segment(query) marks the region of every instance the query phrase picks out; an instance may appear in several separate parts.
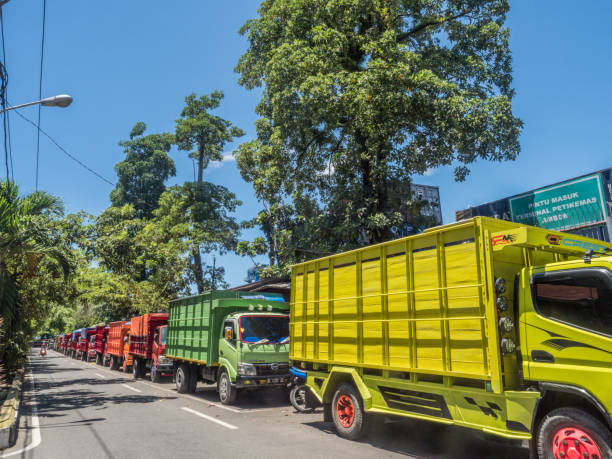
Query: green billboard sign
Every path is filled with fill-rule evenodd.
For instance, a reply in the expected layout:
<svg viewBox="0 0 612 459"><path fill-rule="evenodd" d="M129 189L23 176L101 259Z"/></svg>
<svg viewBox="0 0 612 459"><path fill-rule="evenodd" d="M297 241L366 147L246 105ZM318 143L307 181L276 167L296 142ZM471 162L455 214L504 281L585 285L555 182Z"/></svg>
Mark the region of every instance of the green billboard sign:
<svg viewBox="0 0 612 459"><path fill-rule="evenodd" d="M601 178L599 174L594 174L510 198L509 203L512 221L531 225L553 230L564 230L601 223L605 220L607 214Z"/></svg>

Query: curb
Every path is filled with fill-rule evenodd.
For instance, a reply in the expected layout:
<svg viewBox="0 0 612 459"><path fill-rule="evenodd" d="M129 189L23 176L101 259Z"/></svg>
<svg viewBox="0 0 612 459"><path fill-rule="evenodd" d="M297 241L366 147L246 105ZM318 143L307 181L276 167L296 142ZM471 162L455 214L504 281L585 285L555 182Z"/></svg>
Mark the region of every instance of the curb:
<svg viewBox="0 0 612 459"><path fill-rule="evenodd" d="M0 409L0 449L4 449L12 446L16 442L19 424L19 412L24 376L24 369L18 371L12 384L6 390L8 393Z"/></svg>

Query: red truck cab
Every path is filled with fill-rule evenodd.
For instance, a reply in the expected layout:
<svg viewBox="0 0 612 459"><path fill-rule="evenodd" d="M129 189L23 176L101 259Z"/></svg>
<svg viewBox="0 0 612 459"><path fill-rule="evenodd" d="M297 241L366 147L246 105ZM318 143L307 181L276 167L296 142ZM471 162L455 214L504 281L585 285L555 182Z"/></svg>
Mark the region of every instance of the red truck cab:
<svg viewBox="0 0 612 459"><path fill-rule="evenodd" d="M129 352L133 360L133 372L134 378L144 378L148 370L150 371L151 381L158 382L162 374L173 374L173 365L171 361L165 357L165 350L168 320L168 313L150 313L140 316L131 319L131 331Z"/></svg>
<svg viewBox="0 0 612 459"><path fill-rule="evenodd" d="M167 324L156 328L154 335L152 353L152 362L150 370L151 378L152 382L159 382L161 376L172 375L174 371L172 361L166 358L165 356L168 328Z"/></svg>
<svg viewBox="0 0 612 459"><path fill-rule="evenodd" d="M107 365L108 358L107 353L108 336L110 328L109 326L97 326L96 329L94 345L94 356L98 365Z"/></svg>

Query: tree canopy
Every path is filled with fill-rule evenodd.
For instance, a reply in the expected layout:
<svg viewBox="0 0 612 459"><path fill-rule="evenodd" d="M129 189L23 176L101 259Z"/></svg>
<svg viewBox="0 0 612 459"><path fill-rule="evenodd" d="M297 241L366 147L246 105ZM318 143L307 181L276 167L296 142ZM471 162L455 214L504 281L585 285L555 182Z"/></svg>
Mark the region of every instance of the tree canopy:
<svg viewBox="0 0 612 459"><path fill-rule="evenodd" d="M241 146L236 157L244 179L252 182L258 197L266 204L264 222L291 229L291 245L319 253L348 248L393 238L410 213L402 209L411 206L410 177L443 165L454 165L456 180L465 180L471 164L478 160L502 161L515 159L520 150L518 139L522 124L512 113L511 56L508 44L509 30L503 25L509 7L507 0L437 0L424 2L401 0L271 0L262 2L258 17L247 22L240 31L247 36L249 47L236 66L240 84L249 89L261 87L262 96L256 110L261 117L256 124L258 138ZM287 224L287 211L292 224Z"/></svg>

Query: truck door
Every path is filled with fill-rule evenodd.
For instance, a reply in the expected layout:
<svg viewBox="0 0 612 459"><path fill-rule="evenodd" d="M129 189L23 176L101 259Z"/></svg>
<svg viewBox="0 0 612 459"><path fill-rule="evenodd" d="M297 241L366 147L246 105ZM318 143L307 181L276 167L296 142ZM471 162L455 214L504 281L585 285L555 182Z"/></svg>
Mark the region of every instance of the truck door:
<svg viewBox="0 0 612 459"><path fill-rule="evenodd" d="M522 282L527 287L523 291L524 304L521 310L521 332L526 333L520 344L527 347L522 353L526 363L525 378L532 381L547 382L585 389L607 406L609 411L612 407L612 385L610 381L612 374L612 271L606 266L595 266L579 263L569 268L564 264L562 269L545 271L542 267L528 270L530 283Z"/></svg>
<svg viewBox="0 0 612 459"><path fill-rule="evenodd" d="M225 320L219 345L219 356L220 360L225 359L233 369L237 364L237 344L236 321L232 319Z"/></svg>

